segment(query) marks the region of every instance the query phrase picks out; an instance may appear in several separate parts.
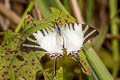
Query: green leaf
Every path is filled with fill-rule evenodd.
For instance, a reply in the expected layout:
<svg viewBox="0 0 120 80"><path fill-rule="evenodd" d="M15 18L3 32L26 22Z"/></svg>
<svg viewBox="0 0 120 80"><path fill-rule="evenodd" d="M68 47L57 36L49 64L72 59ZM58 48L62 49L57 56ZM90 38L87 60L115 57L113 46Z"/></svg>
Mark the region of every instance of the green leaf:
<svg viewBox="0 0 120 80"><path fill-rule="evenodd" d="M119 64L117 64L118 59L119 61L119 57L120 53L119 55L120 51L119 49L120 49L119 45L120 47L119 43L119 39L113 38L111 42L112 43L112 47L113 53L112 53L114 61L116 61L116 63L113 68L112 73L114 77L116 77L118 73L119 69ZM117 5L118 1L117 3L118 0L111 0L109 1L110 13L110 17L111 19L115 16L118 11L118 7L117 9L118 3ZM119 35L119 26L117 25L120 25L116 22L117 16L116 19L111 20L110 25L111 23L111 34L114 35Z"/></svg>
<svg viewBox="0 0 120 80"><path fill-rule="evenodd" d="M7 80L11 79L12 80L16 80L21 77L22 78L26 79L27 80L35 80L36 78L36 72L40 70L41 71L43 71L41 63L39 62L43 55L44 57L44 54L43 53L39 51L35 52L31 52L25 53L26 52L21 52L20 47L22 40L22 38L20 34L12 32L13 31L9 30L5 32L4 41L0 47L0 79L3 80ZM10 37L7 37L8 36Z"/></svg>
<svg viewBox="0 0 120 80"><path fill-rule="evenodd" d="M63 80L63 70L61 66L59 70L57 70L57 73L56 80Z"/></svg>
<svg viewBox="0 0 120 80"><path fill-rule="evenodd" d="M100 32L99 30L99 35L95 38L94 42L93 47L96 51L100 50L101 47L105 39L106 35L108 31L108 25L107 25L103 27L102 28Z"/></svg>
<svg viewBox="0 0 120 80"><path fill-rule="evenodd" d="M34 19L28 23L26 22L25 21L25 26L24 37L18 33L12 32L11 30L7 30L4 35L4 41L2 45L0 47L0 65L0 77L2 80L9 79L15 80L19 78L23 78L29 80L35 80L36 78L36 74L38 71L42 71L43 75L46 76L48 75L43 71L41 63L38 61L45 55L39 51L37 52L21 52L20 47L22 42L26 36L28 36L34 32L41 29L42 28L48 27L52 27L54 26L53 22L56 21L58 23L60 21L61 21L59 25L62 25L66 23L66 19L68 23L69 22L73 22L76 20L69 15L64 13L64 12L54 8L51 8L53 14L49 17L40 21ZM59 80L63 80L63 73L62 69L60 69L57 74L57 79ZM50 78L45 77L46 80ZM58 19L59 18L61 19ZM57 19L59 20L56 20Z"/></svg>
<svg viewBox="0 0 120 80"><path fill-rule="evenodd" d="M84 45L83 49L88 60L92 68L93 68L100 80L113 80L112 76L111 75L105 66L97 55L93 48L88 44L87 43L85 44Z"/></svg>
<svg viewBox="0 0 120 80"><path fill-rule="evenodd" d="M39 21L34 19L29 23L25 25L26 28L24 32L24 37L27 37L38 30L42 29L43 28L52 27L56 26L52 23L55 22L56 22L60 25L62 25L66 23L66 21L69 22L75 22L75 19L71 16L69 14L65 14L64 12L60 10L55 8L51 8L52 13L51 16L50 16L47 18L43 19Z"/></svg>
<svg viewBox="0 0 120 80"><path fill-rule="evenodd" d="M19 36L18 33L12 32L11 30L7 30L4 32L4 36L3 39L5 43L6 41L7 45L10 41L11 42L16 38L20 38L20 34Z"/></svg>
<svg viewBox="0 0 120 80"><path fill-rule="evenodd" d="M87 13L86 22L89 26L91 24L93 16L93 11L94 13L93 9L94 11L94 0L87 0Z"/></svg>
<svg viewBox="0 0 120 80"><path fill-rule="evenodd" d="M63 80L63 70L61 66L58 71L57 69L57 71L56 78L54 79L53 77L53 73L50 73L46 72L47 76L48 79L46 80L59 80Z"/></svg>
<svg viewBox="0 0 120 80"><path fill-rule="evenodd" d="M37 0L39 6L41 11L42 11L43 16L46 17L50 16L51 12L50 13L50 8L53 7L57 8L64 11L66 14L67 12L59 0L51 0L53 1L49 0Z"/></svg>
<svg viewBox="0 0 120 80"><path fill-rule="evenodd" d="M69 13L72 14L72 9L71 8L70 1L68 0L64 0L62 1L64 6Z"/></svg>

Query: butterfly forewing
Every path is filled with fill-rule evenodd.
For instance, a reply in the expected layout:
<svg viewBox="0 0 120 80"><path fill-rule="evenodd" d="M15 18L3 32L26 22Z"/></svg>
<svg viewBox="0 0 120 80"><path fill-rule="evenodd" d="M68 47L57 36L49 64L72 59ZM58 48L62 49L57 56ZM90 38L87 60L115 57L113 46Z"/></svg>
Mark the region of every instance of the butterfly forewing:
<svg viewBox="0 0 120 80"><path fill-rule="evenodd" d="M60 45L58 40L57 39L57 34L55 30L55 28L46 28L39 30L35 33L34 33L26 39L22 45L22 49L24 50L25 49L30 50L28 49L33 50L39 50L43 51L47 54L53 57L53 56L58 55L62 55L62 45ZM32 35L32 39L31 37Z"/></svg>
<svg viewBox="0 0 120 80"><path fill-rule="evenodd" d="M29 35L31 36L27 37L27 39L23 42L21 47L22 51L46 51L44 49L40 48L40 46L37 42L37 41L33 35Z"/></svg>

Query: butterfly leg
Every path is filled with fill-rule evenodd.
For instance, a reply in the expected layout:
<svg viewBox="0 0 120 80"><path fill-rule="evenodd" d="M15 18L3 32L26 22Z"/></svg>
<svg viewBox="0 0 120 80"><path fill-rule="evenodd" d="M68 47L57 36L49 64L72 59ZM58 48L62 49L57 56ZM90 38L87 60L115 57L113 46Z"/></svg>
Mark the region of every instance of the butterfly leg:
<svg viewBox="0 0 120 80"><path fill-rule="evenodd" d="M57 65L56 67L57 63L57 57L59 56L55 56L54 61L54 79L56 79L56 71Z"/></svg>

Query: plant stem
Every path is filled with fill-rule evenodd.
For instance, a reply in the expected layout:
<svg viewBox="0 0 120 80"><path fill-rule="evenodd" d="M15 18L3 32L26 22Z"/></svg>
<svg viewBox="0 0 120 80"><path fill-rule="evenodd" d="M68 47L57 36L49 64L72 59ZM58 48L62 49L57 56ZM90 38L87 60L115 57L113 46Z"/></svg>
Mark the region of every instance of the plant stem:
<svg viewBox="0 0 120 80"><path fill-rule="evenodd" d="M31 10L32 9L34 5L34 1L32 0L31 0L29 4L22 17L20 21L15 30L15 32L19 32L24 22L25 17L27 12Z"/></svg>
<svg viewBox="0 0 120 80"><path fill-rule="evenodd" d="M119 58L119 40L117 39L112 39L112 44L113 56L114 60L116 63L113 68L113 76L116 77L118 72L119 66L118 62ZM110 19L111 19L116 15L117 11L117 5L118 7L117 2L117 0L109 0L110 14ZM115 19L111 21L111 32L113 35L117 35L118 33L118 29L119 31L118 27L118 23L117 25L116 19Z"/></svg>
<svg viewBox="0 0 120 80"><path fill-rule="evenodd" d="M93 14L94 4L94 0L87 0L87 9L88 7L87 12L87 17L86 22L89 26L90 25L92 20Z"/></svg>

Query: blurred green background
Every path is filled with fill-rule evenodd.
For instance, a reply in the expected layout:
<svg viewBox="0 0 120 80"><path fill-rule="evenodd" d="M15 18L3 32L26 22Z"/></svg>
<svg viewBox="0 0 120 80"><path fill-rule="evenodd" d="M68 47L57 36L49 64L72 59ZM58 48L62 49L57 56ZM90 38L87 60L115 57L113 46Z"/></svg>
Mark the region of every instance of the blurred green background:
<svg viewBox="0 0 120 80"><path fill-rule="evenodd" d="M5 30L10 29L11 29L16 32L22 32L23 30L24 19L27 11L29 10L34 19L40 20L50 16L51 13L50 8L53 7L63 10L66 13L68 13L74 17L77 21L78 22L83 24L87 24L91 26L93 26L101 33L96 38L89 42L90 44L93 48L95 52L100 58L107 68L112 75L115 80L120 80L120 35L120 0L0 0L0 43L4 42L3 41L3 34ZM78 68L78 63L74 62L75 61L70 61L67 59L63 60L62 59L62 64L59 64L61 61L58 60L58 66L63 66L65 69L64 73L66 74L65 79L66 80L93 80L92 78L87 78L87 76L83 74L81 74L81 72ZM48 69L46 68L53 67L53 60L49 60L48 56L44 56L41 61L43 64L43 68ZM90 63L93 61L90 61L89 54L85 54L88 55L88 62ZM97 77L95 80L99 80ZM40 77L38 80L40 79L41 80Z"/></svg>

